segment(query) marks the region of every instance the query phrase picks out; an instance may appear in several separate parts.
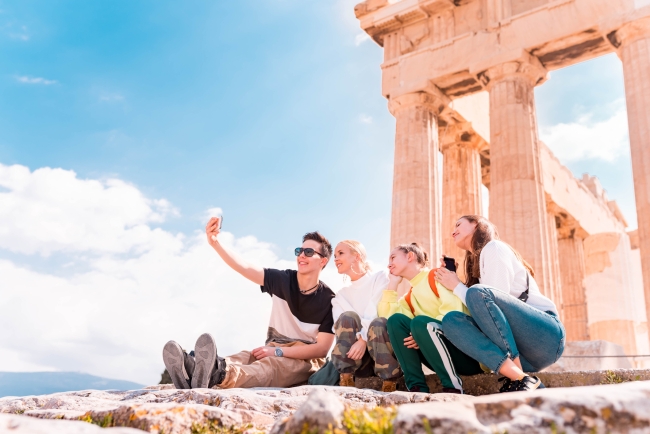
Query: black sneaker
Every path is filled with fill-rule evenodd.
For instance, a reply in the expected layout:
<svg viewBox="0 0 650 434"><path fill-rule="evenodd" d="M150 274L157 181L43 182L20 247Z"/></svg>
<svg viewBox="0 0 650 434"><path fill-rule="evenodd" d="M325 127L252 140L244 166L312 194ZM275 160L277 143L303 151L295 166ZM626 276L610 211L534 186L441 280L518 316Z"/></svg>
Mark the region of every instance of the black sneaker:
<svg viewBox="0 0 650 434"><path fill-rule="evenodd" d="M225 378L226 372L226 362L224 358L217 356L217 360L214 367L213 372L210 378L209 387L218 386L222 383Z"/></svg>
<svg viewBox="0 0 650 434"><path fill-rule="evenodd" d="M513 387L513 385L517 380L513 381L506 377L500 377L497 382L503 382L503 385L500 387L499 392L502 393L511 392Z"/></svg>
<svg viewBox="0 0 650 434"><path fill-rule="evenodd" d="M523 379L513 382L513 391L531 391L535 390L539 388L545 388L543 384L539 378L535 376L530 376L526 375Z"/></svg>
<svg viewBox="0 0 650 434"><path fill-rule="evenodd" d="M191 379L191 388L208 388L215 364L217 360L217 348L213 337L210 334L206 333L200 336L196 342L194 351L195 361L195 366L194 373Z"/></svg>
<svg viewBox="0 0 650 434"><path fill-rule="evenodd" d="M181 348L179 344L174 341L170 341L163 347L163 360L166 368L171 378L174 385L177 389L190 389L190 384L193 372L194 372L194 359L190 356Z"/></svg>

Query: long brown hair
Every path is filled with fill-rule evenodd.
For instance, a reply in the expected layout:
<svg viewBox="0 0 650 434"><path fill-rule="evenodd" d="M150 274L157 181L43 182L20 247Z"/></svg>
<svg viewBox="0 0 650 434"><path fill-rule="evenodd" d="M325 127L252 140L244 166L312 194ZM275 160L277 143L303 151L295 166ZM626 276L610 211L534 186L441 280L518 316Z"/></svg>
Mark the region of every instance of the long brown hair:
<svg viewBox="0 0 650 434"><path fill-rule="evenodd" d="M482 250L486 244L493 240L500 240L496 226L484 217L477 215L464 215L460 219L465 219L472 223L476 224L476 229L472 236L470 246L471 249L466 251L465 258L465 271L466 279L465 286L470 286L479 283L480 273L480 255ZM517 258L528 271L533 278L534 276L534 270L512 246L508 245Z"/></svg>

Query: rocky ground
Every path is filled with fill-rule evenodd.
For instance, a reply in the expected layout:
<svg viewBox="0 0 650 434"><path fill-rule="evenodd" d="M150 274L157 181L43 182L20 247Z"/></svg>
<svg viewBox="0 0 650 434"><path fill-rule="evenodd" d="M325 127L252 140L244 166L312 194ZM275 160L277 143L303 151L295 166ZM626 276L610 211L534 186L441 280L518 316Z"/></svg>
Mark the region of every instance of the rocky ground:
<svg viewBox="0 0 650 434"><path fill-rule="evenodd" d="M561 433L650 432L650 381L633 381L619 384L565 388L551 388L530 393L523 392L475 397L467 395L410 393L402 392L384 393L368 389L308 386L285 389L236 389L230 390L202 389L182 391L162 386L142 390L123 392L88 391L60 393L50 395L0 399L0 433L58 433L101 434L106 426L109 433L121 434L143 432L172 434L181 433L203 434L256 432L289 433L328 431L334 433L361 432L504 433Z"/></svg>

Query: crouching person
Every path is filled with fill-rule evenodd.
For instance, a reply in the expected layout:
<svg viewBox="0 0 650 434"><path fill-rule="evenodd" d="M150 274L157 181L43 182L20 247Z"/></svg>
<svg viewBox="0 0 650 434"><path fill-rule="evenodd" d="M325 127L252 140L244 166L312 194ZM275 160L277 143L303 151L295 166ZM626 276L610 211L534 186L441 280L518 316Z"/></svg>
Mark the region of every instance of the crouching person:
<svg viewBox="0 0 650 434"><path fill-rule="evenodd" d="M464 353L448 340L442 331L442 319L451 312L466 312L461 300L446 288L435 282L435 275L428 270L428 254L415 244L402 244L394 249L389 257L390 283L380 302L378 310L380 315L388 317L387 326L391 342L404 374L406 386L412 392L430 392L422 368L422 363L435 372L440 379L443 387L443 393L463 393L461 375L473 375L483 372L478 362ZM398 299L396 288L403 278L408 279L411 285L410 292Z"/></svg>
<svg viewBox="0 0 650 434"><path fill-rule="evenodd" d="M394 354L386 329L386 318L378 318L377 305L388 284L388 277L386 271L370 272L365 249L361 243L353 240L344 240L335 247L335 262L338 272L350 278L350 284L340 290L332 301L336 344L332 352L332 362L340 374L340 386L354 386L354 377L368 377L375 374L383 380L382 391L389 392L396 390L396 380L401 374L398 362Z"/></svg>
<svg viewBox="0 0 650 434"><path fill-rule="evenodd" d="M265 345L250 351L244 351L225 358L219 356L214 338L208 333L201 335L196 342L193 355L187 354L177 342L169 341L162 350L164 363L177 389L217 387L222 388L287 387L304 382L325 363L325 357L333 343L331 301L335 294L319 279L320 273L330 259L332 248L327 239L317 232L308 233L303 238L302 246L295 249L297 260L297 270L285 270L265 269L248 263L235 255L218 242L219 219L212 218L206 228L208 242L230 267L248 279L260 285L262 292L271 296L272 308L267 337Z"/></svg>

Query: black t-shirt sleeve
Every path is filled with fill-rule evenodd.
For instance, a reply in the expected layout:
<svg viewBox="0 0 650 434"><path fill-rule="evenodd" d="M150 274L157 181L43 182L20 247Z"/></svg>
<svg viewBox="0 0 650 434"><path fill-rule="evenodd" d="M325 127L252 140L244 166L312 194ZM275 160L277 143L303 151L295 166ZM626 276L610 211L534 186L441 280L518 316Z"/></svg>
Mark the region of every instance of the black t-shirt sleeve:
<svg viewBox="0 0 650 434"><path fill-rule="evenodd" d="M329 303L328 304L329 309L328 309L327 313L323 319L319 328L319 332L334 334L333 329L334 323L332 311L331 300L335 296L328 287L327 292L332 295L328 299Z"/></svg>
<svg viewBox="0 0 650 434"><path fill-rule="evenodd" d="M281 270L266 268L264 270L264 285L260 287L262 292L278 296L284 299L284 295L288 290L290 286L290 277L287 271L290 270Z"/></svg>

